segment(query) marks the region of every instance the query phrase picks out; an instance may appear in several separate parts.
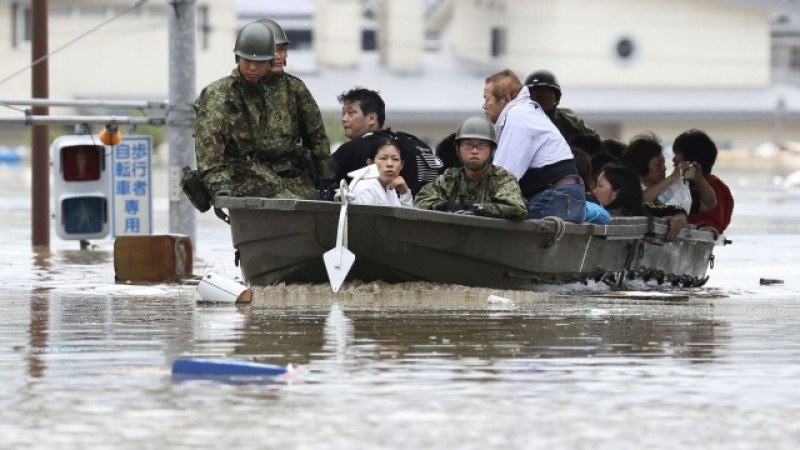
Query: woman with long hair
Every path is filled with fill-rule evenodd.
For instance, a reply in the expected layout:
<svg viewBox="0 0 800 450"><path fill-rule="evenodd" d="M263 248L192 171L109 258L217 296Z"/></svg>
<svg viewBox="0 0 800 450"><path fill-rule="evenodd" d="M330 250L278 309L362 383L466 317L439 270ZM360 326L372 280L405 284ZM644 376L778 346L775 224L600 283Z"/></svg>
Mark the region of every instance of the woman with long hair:
<svg viewBox="0 0 800 450"><path fill-rule="evenodd" d="M610 164L605 166L599 177L593 192L599 203L613 216L642 216L646 215L643 205L643 197L639 177L632 169L620 165Z"/></svg>
<svg viewBox="0 0 800 450"><path fill-rule="evenodd" d="M354 204L366 204L386 206L413 207L413 197L409 187L400 173L404 165L404 156L399 145L393 137L388 136L377 139L370 149L366 165L375 163L380 176L376 179L362 180L356 184L353 190Z"/></svg>

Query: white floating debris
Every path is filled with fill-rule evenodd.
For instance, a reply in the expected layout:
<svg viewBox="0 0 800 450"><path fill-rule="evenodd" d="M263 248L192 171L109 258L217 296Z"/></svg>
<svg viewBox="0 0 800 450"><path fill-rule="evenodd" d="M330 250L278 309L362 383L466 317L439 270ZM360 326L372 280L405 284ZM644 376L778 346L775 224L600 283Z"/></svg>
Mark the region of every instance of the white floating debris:
<svg viewBox="0 0 800 450"><path fill-rule="evenodd" d="M603 293L602 297L609 298L636 300L653 300L676 301L688 301L690 297L688 294L684 293L648 291L615 291L611 292Z"/></svg>
<svg viewBox="0 0 800 450"><path fill-rule="evenodd" d="M224 277L213 272L206 272L200 281L197 288L197 292L203 300L212 302L233 303L249 303L252 299L252 291L245 286L233 280Z"/></svg>
<svg viewBox="0 0 800 450"><path fill-rule="evenodd" d="M601 316L606 315L610 312L608 310L597 308L586 307L585 309L584 307L584 313L589 316Z"/></svg>
<svg viewBox="0 0 800 450"><path fill-rule="evenodd" d="M79 291L85 295L94 295L133 296L153 296L164 295L171 292L163 287L153 286L129 285L122 285L118 284L110 285L77 285L77 284L57 288L60 290Z"/></svg>
<svg viewBox="0 0 800 450"><path fill-rule="evenodd" d="M512 299L506 298L501 296L493 295L489 295L487 299L487 304L496 306L500 305L502 306L509 305L513 305L514 303Z"/></svg>
<svg viewBox="0 0 800 450"><path fill-rule="evenodd" d="M514 301L509 298L498 296L500 295L490 295L486 299L486 306L490 309L509 309L515 307Z"/></svg>

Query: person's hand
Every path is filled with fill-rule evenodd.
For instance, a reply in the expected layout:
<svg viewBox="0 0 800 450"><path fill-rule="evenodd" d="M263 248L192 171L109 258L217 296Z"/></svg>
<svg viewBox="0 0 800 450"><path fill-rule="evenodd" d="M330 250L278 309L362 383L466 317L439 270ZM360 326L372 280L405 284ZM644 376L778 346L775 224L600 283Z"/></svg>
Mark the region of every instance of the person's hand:
<svg viewBox="0 0 800 450"><path fill-rule="evenodd" d="M703 176L702 169L698 163L694 162L690 162L687 166L684 172L684 180L695 182L700 180Z"/></svg>
<svg viewBox="0 0 800 450"><path fill-rule="evenodd" d="M665 217L668 223L668 229L666 235L664 239L669 242L674 241L682 229L688 226L688 217L684 214L676 214L676 215Z"/></svg>
<svg viewBox="0 0 800 450"><path fill-rule="evenodd" d="M686 174L691 175L690 170L693 166L692 167L693 163L689 161L682 161L676 165L674 170L673 175L677 173L680 177L682 181L689 181L691 178Z"/></svg>
<svg viewBox="0 0 800 450"><path fill-rule="evenodd" d="M407 184L402 176L397 176L388 184L388 188L395 190L400 194L404 194L409 191Z"/></svg>
<svg viewBox="0 0 800 450"><path fill-rule="evenodd" d="M476 204L468 209L454 211L455 214L464 215L485 216L486 211L485 210L485 206L482 204Z"/></svg>
<svg viewBox="0 0 800 450"><path fill-rule="evenodd" d="M320 180L318 188L320 199L326 201L333 201L336 193L336 185L334 180Z"/></svg>
<svg viewBox="0 0 800 450"><path fill-rule="evenodd" d="M715 240L718 239L721 233L715 228L711 226L704 226L697 229L701 230L711 232Z"/></svg>
<svg viewBox="0 0 800 450"><path fill-rule="evenodd" d="M454 201L450 200L449 200L444 203L439 205L436 209L436 210L446 212L455 212L461 209Z"/></svg>
<svg viewBox="0 0 800 450"><path fill-rule="evenodd" d="M667 178L673 181L673 182L679 178L682 177L686 167L688 167L688 162L682 160L679 164L674 165L673 170Z"/></svg>

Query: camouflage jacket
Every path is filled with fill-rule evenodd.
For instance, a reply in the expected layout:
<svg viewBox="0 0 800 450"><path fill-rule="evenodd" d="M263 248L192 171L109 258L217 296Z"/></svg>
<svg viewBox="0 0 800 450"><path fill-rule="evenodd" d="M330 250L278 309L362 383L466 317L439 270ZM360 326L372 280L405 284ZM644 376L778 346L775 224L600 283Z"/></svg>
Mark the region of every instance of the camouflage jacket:
<svg viewBox="0 0 800 450"><path fill-rule="evenodd" d="M320 110L317 103L303 81L292 75L284 72L279 74L269 74L262 82L266 88L269 104L271 109L269 130L271 134L268 138L277 147L293 144L297 145L298 140L303 146L311 151L317 164L317 172L320 179L329 180L334 180L336 172L335 161L331 158L330 143L325 130ZM280 108L276 105L286 105Z"/></svg>
<svg viewBox="0 0 800 450"><path fill-rule="evenodd" d="M328 141L317 105L301 81L287 75L268 77L257 85L246 82L235 68L230 75L214 82L204 88L196 100L195 141L198 168L203 181L212 193L221 190L230 190L239 195L253 195L271 197L316 198L316 190L306 174L300 146L301 142L322 158L323 170L316 172L321 175L333 174Z"/></svg>
<svg viewBox="0 0 800 450"><path fill-rule="evenodd" d="M573 136L581 134L591 134L597 136L598 134L595 130L586 125L585 121L578 116L573 110L564 108L558 108L547 115L556 126L563 136L568 142Z"/></svg>
<svg viewBox="0 0 800 450"><path fill-rule="evenodd" d="M522 195L516 178L510 173L501 167L492 165L484 175L477 179L469 179L462 168L449 168L433 182L424 186L415 198L415 207L423 209L439 210L449 201L454 202L459 208L468 209L476 205L483 205L484 216L517 220L522 220L528 217L527 203Z"/></svg>

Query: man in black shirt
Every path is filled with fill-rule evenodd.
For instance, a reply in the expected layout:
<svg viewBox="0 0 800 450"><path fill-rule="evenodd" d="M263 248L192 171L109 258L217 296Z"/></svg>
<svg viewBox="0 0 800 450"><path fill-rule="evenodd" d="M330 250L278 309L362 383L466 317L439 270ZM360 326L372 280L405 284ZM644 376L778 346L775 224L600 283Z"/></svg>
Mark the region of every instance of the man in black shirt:
<svg viewBox="0 0 800 450"><path fill-rule="evenodd" d="M364 167L369 156L369 150L376 132L382 129L385 119L385 104L378 92L360 87L356 87L338 96L338 100L342 106L342 123L345 135L350 140L342 145L332 154L338 165L336 179L340 180L346 178L347 173Z"/></svg>
<svg viewBox="0 0 800 450"><path fill-rule="evenodd" d="M346 137L351 140L341 145L332 155L338 164L336 180L346 179L348 173L363 167L367 164L371 149L380 138L389 135L396 140L406 162L400 174L405 180L413 195L417 194L423 185L433 181L444 168L442 163L427 144L413 135L402 132L395 132L388 128L384 129L385 115L385 103L377 92L359 86L340 95L338 99L342 106L342 123Z"/></svg>

